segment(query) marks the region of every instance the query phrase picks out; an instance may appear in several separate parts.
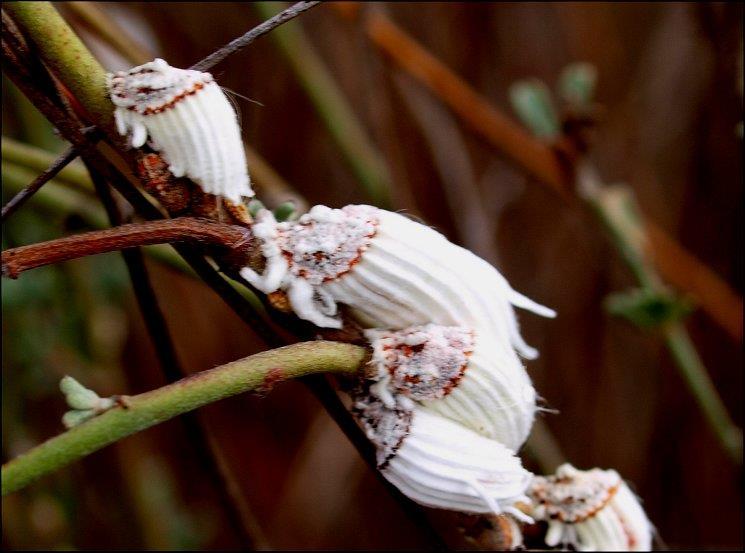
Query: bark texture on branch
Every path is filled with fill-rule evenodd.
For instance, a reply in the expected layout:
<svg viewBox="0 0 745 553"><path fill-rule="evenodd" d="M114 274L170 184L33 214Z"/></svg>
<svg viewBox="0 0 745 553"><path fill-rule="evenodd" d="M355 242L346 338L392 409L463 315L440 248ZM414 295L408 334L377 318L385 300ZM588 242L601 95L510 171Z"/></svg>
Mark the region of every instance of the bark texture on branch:
<svg viewBox="0 0 745 553"><path fill-rule="evenodd" d="M129 224L109 229L90 232L11 249L2 252L2 275L14 279L23 272L38 267L96 254L120 250L132 247L166 243L183 243L204 246L211 246L229 250L231 259L238 265L243 261L247 262L251 250L252 234L250 230L241 226L227 224L199 218L185 217L173 219Z"/></svg>

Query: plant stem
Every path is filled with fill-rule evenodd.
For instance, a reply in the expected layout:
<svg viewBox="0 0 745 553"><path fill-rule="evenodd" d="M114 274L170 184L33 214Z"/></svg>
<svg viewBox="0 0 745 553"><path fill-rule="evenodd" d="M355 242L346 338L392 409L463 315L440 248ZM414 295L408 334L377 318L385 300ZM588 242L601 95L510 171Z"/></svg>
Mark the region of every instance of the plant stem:
<svg viewBox="0 0 745 553"><path fill-rule="evenodd" d="M15 279L21 272L42 266L96 254L151 244L182 242L197 244L210 244L240 251L243 248L248 248L253 234L246 228L198 218L184 217L180 218L123 225L113 228L89 232L2 251L2 275Z"/></svg>
<svg viewBox="0 0 745 553"><path fill-rule="evenodd" d="M67 187L66 183L61 183L56 180L63 174L48 183L35 195L31 203L38 206L45 211L57 214L75 214L79 216L91 227L99 229L107 228L105 214L99 205L86 195ZM163 244L143 247L144 252L154 259L192 277L196 276L186 262L170 247ZM13 163L3 161L2 165L3 187L10 192L21 190L24 185L34 176L26 167L17 166ZM246 288L240 287L247 294L251 294Z"/></svg>
<svg viewBox="0 0 745 553"><path fill-rule="evenodd" d="M323 60L299 25L289 25L276 30L272 35L309 97L330 134L374 204L387 209L391 206L390 193L390 177L381 155L371 142L365 130ZM272 16L279 9L274 2L257 2L252 5L263 17Z"/></svg>
<svg viewBox="0 0 745 553"><path fill-rule="evenodd" d="M735 464L741 465L743 461L743 431L733 423L692 341L683 324L679 323L674 323L664 327L662 331L666 344L674 359L691 392L700 406L709 424L714 430L725 450Z"/></svg>
<svg viewBox="0 0 745 553"><path fill-rule="evenodd" d="M106 228L105 215L99 205L90 197L70 188L60 181L62 174L60 174L42 188L31 200L29 205L39 205L48 210L58 213L74 213L81 216L87 224L94 228ZM3 158L2 165L3 187L8 192L20 191L33 177L35 173L24 166L20 166Z"/></svg>
<svg viewBox="0 0 745 553"><path fill-rule="evenodd" d="M20 207L42 187L46 183L54 177L66 166L78 156L78 152L74 147L70 147L36 178L13 197L3 206L0 218L3 223L14 212Z"/></svg>
<svg viewBox="0 0 745 553"><path fill-rule="evenodd" d="M126 398L126 407L118 406L64 433L45 442L5 464L2 468L2 495L21 489L35 480L127 436L208 404L244 392L269 388L278 381L323 372L354 374L362 367L366 357L366 350L362 347L339 343L319 341L301 343L264 352L209 370L204 371L158 389Z"/></svg>
<svg viewBox="0 0 745 553"><path fill-rule="evenodd" d="M647 244L648 236L634 199L633 192L629 187L620 185L612 186L603 185L593 167L586 162L579 164L577 173L579 193L588 203L607 230L614 244L642 287L652 290L664 291L664 286L650 258ZM736 464L742 465L743 438L742 431L732 420L683 324L678 321L666 324L661 331L677 368L707 421L726 452Z"/></svg>

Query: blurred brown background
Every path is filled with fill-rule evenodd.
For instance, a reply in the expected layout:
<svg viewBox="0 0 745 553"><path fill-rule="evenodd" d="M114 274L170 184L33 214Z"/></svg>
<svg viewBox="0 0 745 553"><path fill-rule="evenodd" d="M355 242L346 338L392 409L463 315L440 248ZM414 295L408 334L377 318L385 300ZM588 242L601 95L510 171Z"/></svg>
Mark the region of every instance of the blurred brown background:
<svg viewBox="0 0 745 553"><path fill-rule="evenodd" d="M685 548L742 548L742 472L723 454L658 336L605 313L601 303L608 294L634 286L633 278L591 213L576 203L562 201L471 133L439 101L380 53L355 22L342 18L333 6L321 5L293 22L305 31L382 155L391 176L393 208L408 210L496 264L516 289L559 312L556 321L519 313L525 339L542 352L539 360L527 364L537 389L556 414L542 415L568 460L580 468L614 468L631 481L667 545ZM735 127L742 118L742 6L734 3L395 3L382 6L390 17L499 108L509 112L508 87L515 80L537 76L553 86L562 68L572 61L591 61L599 72L597 99L606 110L592 155L606 181L632 184L644 212L742 294L742 140ZM285 382L265 398L242 396L209 407L198 413L244 501L243 510L256 546L267 548L418 548L427 543L304 386ZM70 373L101 393L137 393L164 384L118 255L108 255L32 272L13 283L3 282L3 453L6 460L59 431L64 402L56 387L60 376ZM241 546L177 419L128 439L3 500L3 548L236 548ZM370 201L273 37L265 37L212 70L221 85L256 102L237 98L245 138L309 203L335 206ZM190 65L264 19L247 3L126 3L96 3L144 46L179 68ZM185 368L192 373L259 351L265 347L205 286L152 261L151 271ZM734 420L742 425L742 347L698 310L686 324ZM76 229L74 217L34 215L33 201L4 234L4 247L50 238ZM17 93L5 81L3 134L55 150L61 145L34 134ZM60 6L109 70L124 69L130 65Z"/></svg>

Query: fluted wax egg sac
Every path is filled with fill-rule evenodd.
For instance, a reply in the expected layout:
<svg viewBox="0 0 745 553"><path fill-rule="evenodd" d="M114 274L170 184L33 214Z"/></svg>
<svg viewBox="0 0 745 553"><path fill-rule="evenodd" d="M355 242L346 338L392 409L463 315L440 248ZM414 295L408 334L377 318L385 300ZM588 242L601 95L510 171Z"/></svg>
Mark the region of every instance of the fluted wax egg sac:
<svg viewBox="0 0 745 553"><path fill-rule="evenodd" d="M349 305L353 316L365 327L394 328L398 329L431 323L477 329L492 340L494 347L502 349L505 356L513 354L512 347L526 358L536 358L537 352L523 341L520 335L513 305L550 317L556 314L515 291L495 268L469 251L450 242L439 232L399 214L363 205L350 205L339 210L317 205L295 223L278 223L267 209L259 213L253 233L262 241L266 267L262 276L249 268L242 269L242 276L265 293L286 289L291 306L298 316L322 327L341 328L341 321L337 313L337 302Z"/></svg>
<svg viewBox="0 0 745 553"><path fill-rule="evenodd" d="M520 459L511 451L497 441L486 438L403 397L397 395L395 406L389 409L378 397L367 394L355 394L353 412L362 424L368 436L377 447L379 468L386 479L408 497L422 505L468 513L508 513L524 521L533 522L514 505L519 502L527 502L525 491L533 476L522 467Z"/></svg>
<svg viewBox="0 0 745 553"><path fill-rule="evenodd" d="M118 132L122 135L129 135L131 145L136 148L143 146L150 137L150 147L160 153L168 164L170 172L176 177L186 176L201 186L204 192L224 197L239 205L242 196L253 197L237 116L225 95L210 73L174 68L160 58L126 71L106 75L110 98L116 107L114 115Z"/></svg>
<svg viewBox="0 0 745 553"><path fill-rule="evenodd" d="M570 545L580 550L611 551L650 551L653 528L637 499L617 472L613 470L594 469L586 471L579 470L567 463L558 468L554 476L535 477L528 491L533 504L533 516L538 520L548 521L549 527L545 540L546 544L552 547L559 544Z"/></svg>
<svg viewBox="0 0 745 553"><path fill-rule="evenodd" d="M371 329L364 331L373 351L371 362L373 369L371 393L378 397L389 407L394 407L396 394L421 403L437 413L455 421L486 437L494 439L516 452L523 444L531 429L536 408L536 394L527 373L515 355L506 355L481 331L467 328L429 324L398 330Z"/></svg>

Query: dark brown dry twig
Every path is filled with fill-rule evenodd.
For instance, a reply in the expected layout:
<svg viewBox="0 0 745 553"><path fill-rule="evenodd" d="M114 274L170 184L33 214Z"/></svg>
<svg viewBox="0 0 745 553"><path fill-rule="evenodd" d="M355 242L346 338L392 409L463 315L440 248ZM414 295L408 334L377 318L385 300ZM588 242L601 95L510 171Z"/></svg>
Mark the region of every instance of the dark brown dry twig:
<svg viewBox="0 0 745 553"><path fill-rule="evenodd" d="M48 181L55 177L58 173L78 156L78 152L74 147L70 147L60 156L42 173L27 186L10 199L2 209L0 216L0 220L4 222Z"/></svg>

